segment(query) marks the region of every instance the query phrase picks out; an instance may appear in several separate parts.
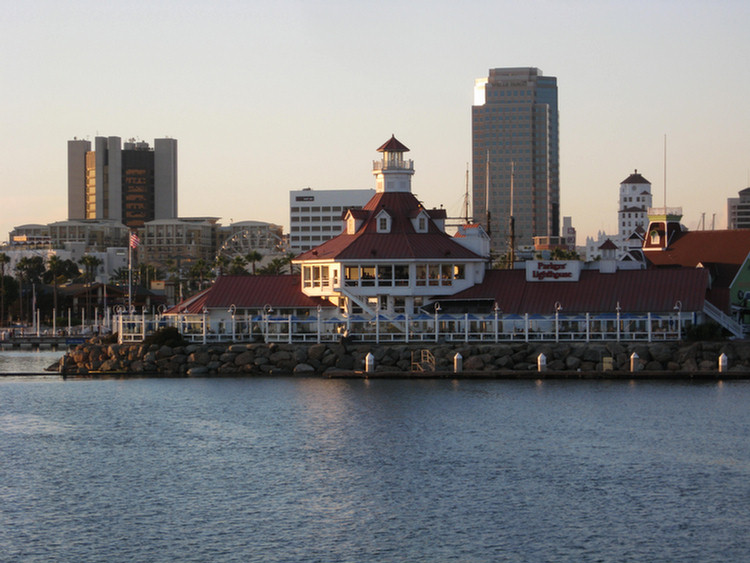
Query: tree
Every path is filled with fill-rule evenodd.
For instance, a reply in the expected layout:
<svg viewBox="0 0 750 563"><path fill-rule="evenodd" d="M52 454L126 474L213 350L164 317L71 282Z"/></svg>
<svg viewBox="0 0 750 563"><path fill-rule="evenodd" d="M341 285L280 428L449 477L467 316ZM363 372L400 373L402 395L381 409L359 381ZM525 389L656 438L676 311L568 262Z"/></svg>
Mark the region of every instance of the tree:
<svg viewBox="0 0 750 563"><path fill-rule="evenodd" d="M256 275L256 263L262 261L263 256L258 250L254 250L245 255L245 260L251 265L251 269L252 275Z"/></svg>
<svg viewBox="0 0 750 563"><path fill-rule="evenodd" d="M0 325L5 322L5 301L6 293L5 274L5 270L6 264L10 263L10 258L4 253L0 253L0 279L2 282L2 286L0 289Z"/></svg>
<svg viewBox="0 0 750 563"><path fill-rule="evenodd" d="M211 274L211 269L208 263L203 259L199 259L194 263L192 264L187 274L192 282L198 281L198 290L202 290L204 287L204 282Z"/></svg>
<svg viewBox="0 0 750 563"><path fill-rule="evenodd" d="M24 257L19 260L15 267L20 283L21 297L21 316L23 316L23 287L25 281L32 287L32 294L35 294L35 286L41 281L41 277L45 269L43 258L40 256L34 256L30 257ZM29 312L33 314L33 304L30 303L28 309Z"/></svg>
<svg viewBox="0 0 750 563"><path fill-rule="evenodd" d="M52 283L54 296L53 305L55 311L58 311L58 286L73 278L80 276L80 271L76 264L71 259L61 260L58 256L54 255L48 259L47 268L42 277L43 283Z"/></svg>
<svg viewBox="0 0 750 563"><path fill-rule="evenodd" d="M91 255L85 255L79 260L79 264L83 265L85 270L84 278L88 286L88 289L86 293L87 313L90 314L90 291L91 283L95 278L96 268L103 263L101 259Z"/></svg>
<svg viewBox="0 0 750 563"><path fill-rule="evenodd" d="M229 258L224 255L220 254L215 257L215 266L217 270L217 276L223 276L230 262Z"/></svg>
<svg viewBox="0 0 750 563"><path fill-rule="evenodd" d="M229 272L230 275L247 275L248 273L245 267L247 263L245 259L241 256L235 256L230 263Z"/></svg>

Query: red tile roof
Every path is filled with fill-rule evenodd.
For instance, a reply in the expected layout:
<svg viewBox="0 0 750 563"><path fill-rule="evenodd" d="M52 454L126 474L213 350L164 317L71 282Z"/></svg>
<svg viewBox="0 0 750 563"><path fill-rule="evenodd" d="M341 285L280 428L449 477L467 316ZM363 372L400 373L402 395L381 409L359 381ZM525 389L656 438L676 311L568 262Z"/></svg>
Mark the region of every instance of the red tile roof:
<svg viewBox="0 0 750 563"><path fill-rule="evenodd" d="M269 305L275 309L294 309L315 308L319 305L326 307L334 307L330 302L306 296L301 290L301 280L299 275L258 275L256 276L222 276L218 278L212 287L182 302L169 310L167 314L185 313L196 314L201 313L204 307L211 309L229 308L233 304L239 309L262 309L265 305Z"/></svg>
<svg viewBox="0 0 750 563"><path fill-rule="evenodd" d="M681 302L683 311L699 311L703 309L708 283L708 274L704 269L682 268L663 270L620 270L611 274L602 274L597 271L587 270L582 271L578 282L526 282L524 270L488 270L483 283L454 295L439 299L447 302L457 300L468 301L487 300L489 312L495 302L505 314L549 314L554 312L555 303L559 302L565 312L615 312L618 302L622 312L672 312L677 300Z"/></svg>
<svg viewBox="0 0 750 563"><path fill-rule="evenodd" d="M410 150L408 148L395 138L395 135L391 135L393 136L385 143L378 148L376 152L386 152L384 151L393 152L406 152Z"/></svg>
<svg viewBox="0 0 750 563"><path fill-rule="evenodd" d="M350 235L345 232L311 250L298 255L295 260L376 260L399 259L456 260L482 260L479 256L456 242L452 238L430 221L426 233L416 232L410 219L413 213L417 213L424 208L414 195L409 192L378 192L360 211L367 214L363 224L355 234ZM391 227L389 233L378 233L376 215L383 209L391 216ZM439 219L444 215L444 210L432 210Z"/></svg>
<svg viewBox="0 0 750 563"><path fill-rule="evenodd" d="M693 267L701 263L733 264L739 267L750 252L750 230L716 230L714 231L682 231L677 233L666 250L650 250L643 253L653 266L680 266Z"/></svg>

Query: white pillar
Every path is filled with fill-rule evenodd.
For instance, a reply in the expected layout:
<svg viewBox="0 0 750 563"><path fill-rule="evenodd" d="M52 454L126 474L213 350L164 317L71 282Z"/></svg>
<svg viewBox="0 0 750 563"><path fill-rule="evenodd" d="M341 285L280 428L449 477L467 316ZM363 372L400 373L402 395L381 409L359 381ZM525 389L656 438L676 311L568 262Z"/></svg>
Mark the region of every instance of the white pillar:
<svg viewBox="0 0 750 563"><path fill-rule="evenodd" d="M631 372L635 372L639 370L640 369L639 358L638 354L635 352L633 352L630 357L630 370Z"/></svg>
<svg viewBox="0 0 750 563"><path fill-rule="evenodd" d="M463 369L463 359L461 354L457 352L454 357L454 373L461 373Z"/></svg>
<svg viewBox="0 0 750 563"><path fill-rule="evenodd" d="M375 359L373 354L372 353L368 353L365 358L365 371L368 373L373 373L375 370Z"/></svg>
<svg viewBox="0 0 750 563"><path fill-rule="evenodd" d="M537 360L538 367L538 371L541 372L546 371L547 359L544 353L540 353Z"/></svg>
<svg viewBox="0 0 750 563"><path fill-rule="evenodd" d="M726 371L728 367L728 358L725 353L722 353L719 358L719 372L726 372Z"/></svg>

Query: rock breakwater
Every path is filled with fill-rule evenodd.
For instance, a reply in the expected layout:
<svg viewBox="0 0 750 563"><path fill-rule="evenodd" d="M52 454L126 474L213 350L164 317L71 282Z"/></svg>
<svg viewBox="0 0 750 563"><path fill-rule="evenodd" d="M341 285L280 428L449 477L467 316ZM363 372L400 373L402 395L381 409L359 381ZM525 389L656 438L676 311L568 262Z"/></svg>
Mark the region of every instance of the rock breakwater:
<svg viewBox="0 0 750 563"><path fill-rule="evenodd" d="M68 352L53 369L66 375L120 374L178 376L210 376L317 375L334 377L361 372L365 369L365 357L371 353L374 360L374 374L408 375L421 370L413 363L420 360L422 351L428 350L434 359L434 373L453 373L456 354L462 357L462 373L487 376L505 374L510 376L537 373L539 354L546 355L546 373L573 377L577 374L594 374L607 371L630 372L632 354L637 354L638 371L694 374L718 372L719 357L724 353L727 358L727 372L737 374L750 373L750 342L638 343L583 343L413 344L391 344L327 343L306 345L296 344L193 344L178 346L105 344L95 339Z"/></svg>

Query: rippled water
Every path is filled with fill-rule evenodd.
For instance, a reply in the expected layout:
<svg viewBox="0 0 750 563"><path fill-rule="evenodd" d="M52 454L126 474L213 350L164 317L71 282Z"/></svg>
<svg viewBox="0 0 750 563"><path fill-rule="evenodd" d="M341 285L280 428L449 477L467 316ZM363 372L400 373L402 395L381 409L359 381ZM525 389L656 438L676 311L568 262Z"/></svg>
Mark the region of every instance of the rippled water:
<svg viewBox="0 0 750 563"><path fill-rule="evenodd" d="M58 361L65 354L64 350L55 351L45 350L0 350L0 375L7 374L16 374L45 373L45 369L52 364Z"/></svg>
<svg viewBox="0 0 750 563"><path fill-rule="evenodd" d="M701 384L569 382L334 380L294 378L272 379L143 379L103 381L7 378L0 380L0 548L4 561L253 561L262 562L479 561L741 561L750 553L750 424L748 383Z"/></svg>

